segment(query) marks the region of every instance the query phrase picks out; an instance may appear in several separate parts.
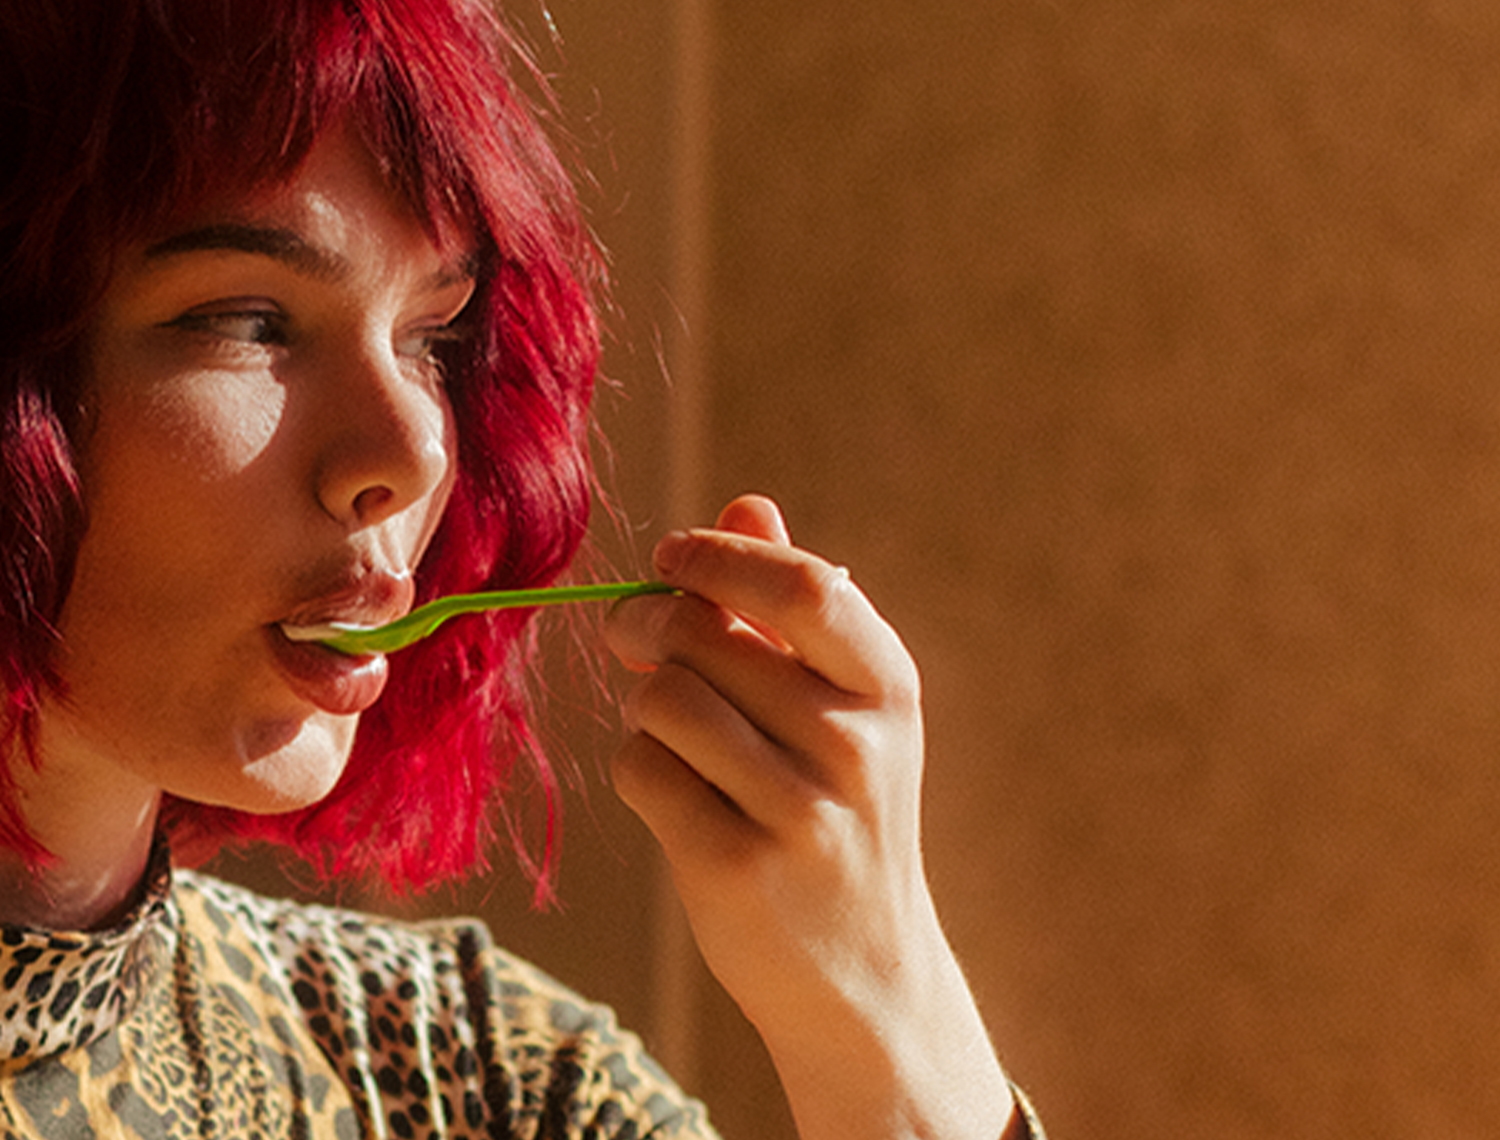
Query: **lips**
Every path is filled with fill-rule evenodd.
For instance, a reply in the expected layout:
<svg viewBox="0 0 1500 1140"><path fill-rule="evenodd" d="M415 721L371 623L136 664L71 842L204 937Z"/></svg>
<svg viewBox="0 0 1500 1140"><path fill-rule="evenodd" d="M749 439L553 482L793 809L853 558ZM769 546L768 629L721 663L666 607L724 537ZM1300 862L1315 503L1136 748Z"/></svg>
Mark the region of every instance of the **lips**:
<svg viewBox="0 0 1500 1140"><path fill-rule="evenodd" d="M265 633L273 660L293 692L318 708L337 715L362 713L379 699L388 678L388 664L384 655L352 656L331 650L315 642L289 639L283 627L301 627L335 621L361 625L379 625L410 610L415 592L411 574L383 571L346 574L299 607L284 621L267 625Z"/></svg>
<svg viewBox="0 0 1500 1140"><path fill-rule="evenodd" d="M388 678L388 662L384 655L354 657L339 653L312 642L293 642L275 625L265 630L273 659L289 686L299 697L327 712L339 715L349 715L361 712L373 705L382 693Z"/></svg>

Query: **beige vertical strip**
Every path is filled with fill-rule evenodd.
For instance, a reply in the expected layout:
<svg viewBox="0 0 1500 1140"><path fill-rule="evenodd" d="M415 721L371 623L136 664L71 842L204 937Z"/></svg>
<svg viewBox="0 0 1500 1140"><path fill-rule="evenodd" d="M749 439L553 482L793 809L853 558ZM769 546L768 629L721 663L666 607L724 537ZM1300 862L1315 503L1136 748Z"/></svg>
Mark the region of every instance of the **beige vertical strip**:
<svg viewBox="0 0 1500 1140"><path fill-rule="evenodd" d="M671 97L670 259L668 289L677 317L665 330L664 346L670 383L667 447L667 516L670 526L681 526L704 522L709 511L707 466L708 376L705 338L709 320L711 69L712 29L708 0L673 0L672 15L674 81ZM696 1085L698 1041L697 1026L703 968L665 863L660 861L657 888L657 942L653 981L657 1022L654 1047L661 1061L686 1088Z"/></svg>
<svg viewBox="0 0 1500 1140"><path fill-rule="evenodd" d="M671 244L668 288L679 316L667 329L665 347L671 377L668 511L672 525L699 524L710 505L707 501L706 441L708 404L706 339L709 316L710 209L709 201L711 109L710 21L709 0L674 0L675 82L673 90L669 238Z"/></svg>

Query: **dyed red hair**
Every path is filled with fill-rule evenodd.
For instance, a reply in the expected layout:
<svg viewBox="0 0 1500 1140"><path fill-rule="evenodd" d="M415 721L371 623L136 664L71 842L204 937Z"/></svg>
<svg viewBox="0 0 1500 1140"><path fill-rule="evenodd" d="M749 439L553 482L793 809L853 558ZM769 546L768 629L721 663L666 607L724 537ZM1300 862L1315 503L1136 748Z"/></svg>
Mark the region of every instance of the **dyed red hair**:
<svg viewBox="0 0 1500 1140"><path fill-rule="evenodd" d="M599 265L569 182L515 76L540 78L484 0L29 0L0 11L0 689L5 701L1 758L35 764L38 702L58 685L56 628L87 516L71 453L87 331L114 253L227 188L264 186L290 177L323 131L341 118L353 122L397 189L435 236L452 222L479 245L479 289L468 313L479 332L445 359L459 431L459 482L419 575L419 599L442 593L547 583L566 569L584 537L592 481L587 458L588 404L599 352L594 300ZM501 794L525 764L546 805L545 863L551 864L555 784L534 739L526 686L534 636L526 616L466 620L393 659L386 695L363 717L347 773L325 801L291 814L261 816L170 800L163 816L178 851L199 858L226 844L263 840L291 848L329 877L376 872L397 887L424 886L467 870L481 860ZM0 760L0 842L35 860L46 857L19 814L13 772Z"/></svg>

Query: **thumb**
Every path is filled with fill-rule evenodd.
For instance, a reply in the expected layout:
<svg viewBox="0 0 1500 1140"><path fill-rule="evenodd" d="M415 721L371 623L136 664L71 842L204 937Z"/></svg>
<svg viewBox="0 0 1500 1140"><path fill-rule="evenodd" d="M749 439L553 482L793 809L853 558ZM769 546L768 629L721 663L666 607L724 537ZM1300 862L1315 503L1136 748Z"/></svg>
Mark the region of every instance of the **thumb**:
<svg viewBox="0 0 1500 1140"><path fill-rule="evenodd" d="M782 514L776 503L767 496L756 494L745 494L736 498L721 511L716 522L716 528L764 540L779 545L791 545L790 535Z"/></svg>
<svg viewBox="0 0 1500 1140"><path fill-rule="evenodd" d="M762 540L780 546L791 546L789 531L779 507L771 498L758 494L744 494L736 498L721 510L715 525L718 529ZM778 632L763 623L741 617L742 621L755 630L771 644L789 654L792 648Z"/></svg>

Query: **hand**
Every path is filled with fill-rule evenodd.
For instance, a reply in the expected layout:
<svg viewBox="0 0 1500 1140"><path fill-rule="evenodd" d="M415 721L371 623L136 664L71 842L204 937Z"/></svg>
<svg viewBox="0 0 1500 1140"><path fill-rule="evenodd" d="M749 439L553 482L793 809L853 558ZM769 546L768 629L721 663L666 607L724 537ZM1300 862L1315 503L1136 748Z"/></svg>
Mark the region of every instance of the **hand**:
<svg viewBox="0 0 1500 1140"><path fill-rule="evenodd" d="M661 841L705 960L764 1037L781 1074L805 1139L816 1135L998 1137L1010 1111L1009 1091L934 911L921 860L919 830L922 732L918 673L902 643L843 569L792 546L776 507L763 497L744 497L726 507L715 529L669 534L655 551L658 575L685 593L632 599L617 606L605 628L608 645L627 666L645 675L625 700L628 737L614 765L615 786Z"/></svg>

